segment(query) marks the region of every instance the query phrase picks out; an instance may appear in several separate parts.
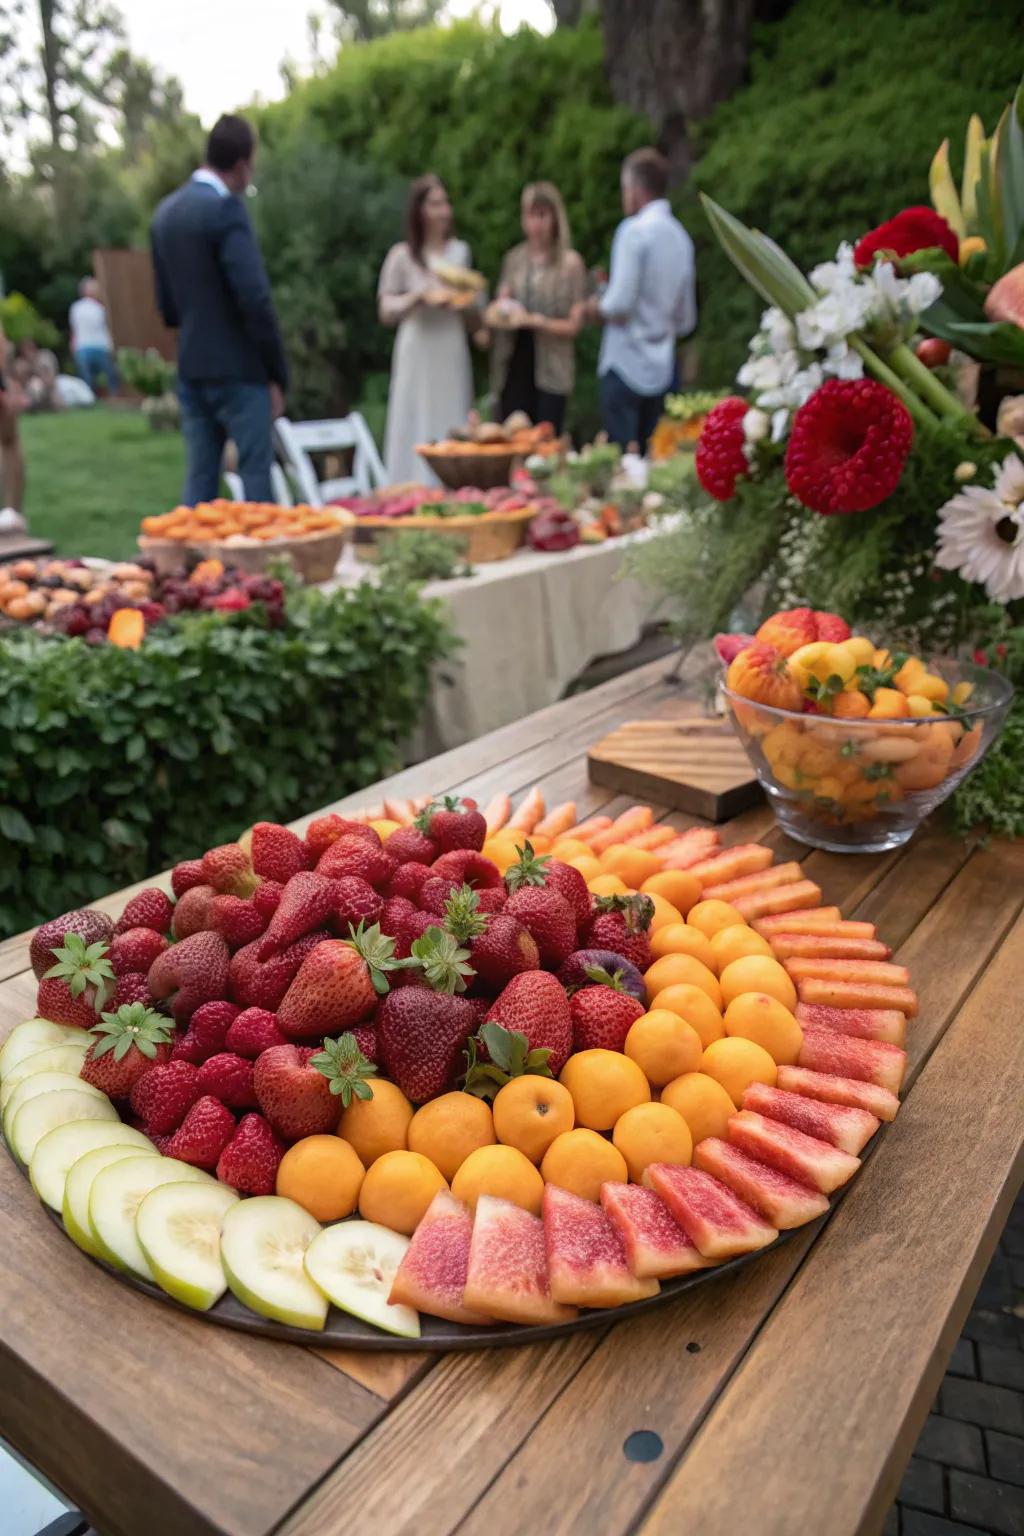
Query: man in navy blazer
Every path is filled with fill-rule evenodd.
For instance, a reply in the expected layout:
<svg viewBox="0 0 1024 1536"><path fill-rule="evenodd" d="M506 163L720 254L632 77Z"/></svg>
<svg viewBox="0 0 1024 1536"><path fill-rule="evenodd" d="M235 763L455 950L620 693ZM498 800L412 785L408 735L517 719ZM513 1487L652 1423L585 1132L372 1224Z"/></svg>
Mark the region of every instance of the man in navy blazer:
<svg viewBox="0 0 1024 1536"><path fill-rule="evenodd" d="M159 205L150 230L158 306L168 327L178 330L178 389L187 454L187 470L183 501L190 505L218 496L224 444L229 437L237 445L239 470L248 500L272 501L270 471L273 457L272 420L283 413L287 365L266 271L242 196L251 181L256 135L241 117L222 116L209 135L204 166Z"/></svg>

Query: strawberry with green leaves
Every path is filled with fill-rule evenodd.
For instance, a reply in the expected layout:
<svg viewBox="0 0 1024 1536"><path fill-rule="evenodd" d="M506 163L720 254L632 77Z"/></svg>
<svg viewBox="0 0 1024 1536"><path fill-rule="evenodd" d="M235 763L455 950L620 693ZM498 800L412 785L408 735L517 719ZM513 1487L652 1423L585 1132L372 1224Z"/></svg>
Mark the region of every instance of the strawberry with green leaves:
<svg viewBox="0 0 1024 1536"><path fill-rule="evenodd" d="M595 899L595 914L587 928L584 941L588 947L607 949L621 956L642 971L646 971L652 963L649 935L650 925L654 915L654 904L649 896L637 893L628 895L615 894Z"/></svg>
<svg viewBox="0 0 1024 1536"><path fill-rule="evenodd" d="M518 860L505 871L505 885L511 896L525 887L537 886L555 891L564 898L572 909L576 921L578 934L582 932L592 917L592 897L582 873L572 866L546 855L537 855L527 839L522 846L517 846Z"/></svg>
<svg viewBox="0 0 1024 1536"><path fill-rule="evenodd" d="M430 803L415 819L414 825L429 838L439 855L457 849L481 850L487 835L487 825L484 817L474 804L456 795L447 795Z"/></svg>
<svg viewBox="0 0 1024 1536"><path fill-rule="evenodd" d="M598 1048L621 1052L632 1024L645 1012L645 1006L624 989L621 972L610 973L594 966L588 973L592 984L576 991L569 1002L573 1039L573 1050L577 1052Z"/></svg>
<svg viewBox="0 0 1024 1536"><path fill-rule="evenodd" d="M515 975L540 968L538 947L527 929L517 920L502 913L488 914L482 910L480 893L465 884L451 893L445 907L444 928L460 944L468 947L472 967L486 990L498 991Z"/></svg>
<svg viewBox="0 0 1024 1536"><path fill-rule="evenodd" d="M38 987L36 1009L38 1016L54 1023L80 1027L89 1030L97 1026L104 1007L114 991L115 977L105 940L87 944L78 933L68 932L62 944L51 949L55 960L44 973Z"/></svg>
<svg viewBox="0 0 1024 1536"><path fill-rule="evenodd" d="M100 1022L91 1031L95 1038L87 1051L79 1076L112 1098L127 1098L136 1083L151 1070L169 1060L173 1025L167 1017L138 1002L122 1005L113 1013L104 1013Z"/></svg>
<svg viewBox="0 0 1024 1536"><path fill-rule="evenodd" d="M464 1090L477 1097L490 1099L513 1078L524 1075L553 1076L550 1064L551 1052L548 1048L531 1048L526 1035L518 1031L510 1030L492 1020L481 1025L478 1036L469 1038L467 1054L467 1068Z"/></svg>
<svg viewBox="0 0 1024 1536"><path fill-rule="evenodd" d="M347 1032L337 1039L325 1039L322 1051L310 1058L310 1064L327 1080L331 1094L340 1098L343 1110L349 1108L354 1099L369 1100L373 1097L372 1089L367 1080L376 1074L376 1064L362 1052L359 1035L365 1032L361 1030L356 1032Z"/></svg>
<svg viewBox="0 0 1024 1536"><path fill-rule="evenodd" d="M476 1025L477 1015L471 1001L460 995L474 975L467 950L460 947L455 938L438 927L430 927L424 935L413 942L411 960L419 969L423 984L391 990L378 1007L376 1019L378 1055L383 1068L413 1103L422 1103L452 1088L461 1068L468 1038Z"/></svg>
<svg viewBox="0 0 1024 1536"><path fill-rule="evenodd" d="M530 1051L542 1049L549 1051L549 1069L555 1076L560 1072L572 1050L572 1027L569 1002L563 987L556 977L545 971L538 970L525 972L512 978L490 1006L487 1018L502 1025L507 1030L525 1035Z"/></svg>
<svg viewBox="0 0 1024 1536"><path fill-rule="evenodd" d="M283 1034L292 1040L318 1040L339 1030L346 1030L369 1019L380 997L389 991L388 973L408 963L395 958L395 940L382 934L377 924L367 929L361 923L349 939L326 940L317 945L303 961L277 1010L277 1023Z"/></svg>
<svg viewBox="0 0 1024 1536"><path fill-rule="evenodd" d="M274 1047L262 1053L253 1068L253 1088L259 1107L276 1133L286 1141L295 1141L310 1135L331 1133L337 1128L342 1106L324 1074L313 1063L313 1059L321 1054L314 1046L288 1045Z"/></svg>

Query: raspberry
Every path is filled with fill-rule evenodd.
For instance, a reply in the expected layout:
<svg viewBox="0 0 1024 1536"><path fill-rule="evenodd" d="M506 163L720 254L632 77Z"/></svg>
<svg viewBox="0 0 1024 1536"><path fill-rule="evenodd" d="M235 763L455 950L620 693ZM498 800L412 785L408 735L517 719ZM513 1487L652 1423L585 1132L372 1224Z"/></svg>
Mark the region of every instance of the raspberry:
<svg viewBox="0 0 1024 1536"><path fill-rule="evenodd" d="M730 396L715 405L705 419L696 450L695 461L697 475L704 490L718 501L728 501L734 496L736 479L749 473L749 465L743 451L744 441L742 421L749 407L747 401L738 397Z"/></svg>
<svg viewBox="0 0 1024 1536"><path fill-rule="evenodd" d="M827 516L867 510L880 504L897 488L912 444L913 428L909 412L890 390L874 380L843 381L832 379L823 384L795 414L785 460L785 475L790 490L805 506Z"/></svg>

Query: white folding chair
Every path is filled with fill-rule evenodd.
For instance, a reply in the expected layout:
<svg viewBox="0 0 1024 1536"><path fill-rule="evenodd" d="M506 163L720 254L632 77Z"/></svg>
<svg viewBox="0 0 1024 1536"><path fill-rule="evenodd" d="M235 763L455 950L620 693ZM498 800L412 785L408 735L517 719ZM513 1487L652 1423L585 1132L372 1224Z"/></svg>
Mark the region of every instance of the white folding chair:
<svg viewBox="0 0 1024 1536"><path fill-rule="evenodd" d="M270 474L274 502L282 506L292 506L294 502L290 487L282 466L275 461L271 466ZM244 483L241 476L236 471L224 469L221 475L227 485L231 501L246 501Z"/></svg>
<svg viewBox="0 0 1024 1536"><path fill-rule="evenodd" d="M387 483L385 470L366 422L361 413L353 412L344 418L296 423L282 416L275 423L275 433L279 448L303 498L312 506L321 506L333 499L353 495L365 495ZM312 457L312 453L330 453L338 451L352 451L352 475L332 479L320 480Z"/></svg>

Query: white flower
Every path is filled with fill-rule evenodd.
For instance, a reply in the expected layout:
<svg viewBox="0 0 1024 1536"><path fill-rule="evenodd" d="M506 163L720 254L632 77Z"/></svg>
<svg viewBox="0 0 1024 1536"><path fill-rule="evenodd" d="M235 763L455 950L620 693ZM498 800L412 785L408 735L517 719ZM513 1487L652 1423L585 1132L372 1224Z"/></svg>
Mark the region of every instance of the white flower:
<svg viewBox="0 0 1024 1536"><path fill-rule="evenodd" d="M845 380L856 380L863 377L864 367L862 357L843 340L829 347L822 367L825 374L834 377Z"/></svg>
<svg viewBox="0 0 1024 1536"><path fill-rule="evenodd" d="M742 422L743 431L746 442L753 444L761 441L767 436L770 425L769 418L765 411L755 407L748 410L745 415Z"/></svg>
<svg viewBox="0 0 1024 1536"><path fill-rule="evenodd" d="M809 281L816 290L822 293L827 293L848 287L857 280L857 270L854 262L853 245L843 241L839 247L834 261L820 264L813 269L809 275Z"/></svg>
<svg viewBox="0 0 1024 1536"><path fill-rule="evenodd" d="M938 547L934 562L942 569L956 571L966 580L983 584L990 599L1004 604L1024 597L1024 464L1016 454L1010 454L1001 466L993 489L970 485L963 488L940 509Z"/></svg>
<svg viewBox="0 0 1024 1536"><path fill-rule="evenodd" d="M771 439L773 443L778 443L785 437L789 422L789 412L784 409L778 409L771 416Z"/></svg>
<svg viewBox="0 0 1024 1536"><path fill-rule="evenodd" d="M935 274L927 272L912 275L907 285L906 300L907 306L911 313L916 315L922 313L938 300L942 292L941 282Z"/></svg>

